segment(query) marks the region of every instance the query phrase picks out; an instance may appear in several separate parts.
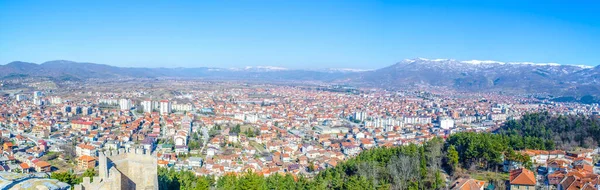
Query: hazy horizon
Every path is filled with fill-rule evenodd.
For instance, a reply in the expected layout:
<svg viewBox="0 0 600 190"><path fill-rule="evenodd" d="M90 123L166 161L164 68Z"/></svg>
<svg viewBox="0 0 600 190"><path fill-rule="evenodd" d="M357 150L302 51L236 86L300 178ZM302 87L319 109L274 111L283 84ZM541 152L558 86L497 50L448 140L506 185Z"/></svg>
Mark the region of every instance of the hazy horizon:
<svg viewBox="0 0 600 190"><path fill-rule="evenodd" d="M555 65L574 66L588 68L593 68L600 65L592 65L570 64L554 63L550 62L546 63L525 61L520 62L510 61L488 60L461 60L450 58L428 58L419 57L415 58L400 59L400 60L385 66L376 68L363 68L341 67L324 67L302 68L286 67L275 65L251 65L232 67L221 67L208 65L186 66L142 66L123 66L111 64L100 63L85 61L71 60L61 59L51 60L40 62L30 62L18 60L7 62L9 63L0 63L0 65L6 65L15 62L24 62L38 64L42 64L47 62L60 61L66 61L80 63L87 63L107 65L112 66L126 68L209 68L232 69L255 68L271 68L275 69L298 70L313 70L336 69L345 69L357 71L370 71L379 69L390 66L395 64L406 60L410 60L425 59L430 61L439 60L450 60L467 63L468 62L478 61L485 62L493 61L502 64L522 64L545 65Z"/></svg>
<svg viewBox="0 0 600 190"><path fill-rule="evenodd" d="M224 1L174 2L110 1L95 2L67 1L1 1L0 9L0 65L15 61L39 63L54 60L66 60L104 64L122 67L204 67L237 68L248 66L274 66L295 69L349 68L358 69L375 69L385 67L406 59L419 57L464 60L492 60L506 62L530 62L596 66L600 64L600 46L600 16L594 12L600 9L600 3L550 1L503 1L498 3L442 1L430 2L346 1L251 1L229 2Z"/></svg>

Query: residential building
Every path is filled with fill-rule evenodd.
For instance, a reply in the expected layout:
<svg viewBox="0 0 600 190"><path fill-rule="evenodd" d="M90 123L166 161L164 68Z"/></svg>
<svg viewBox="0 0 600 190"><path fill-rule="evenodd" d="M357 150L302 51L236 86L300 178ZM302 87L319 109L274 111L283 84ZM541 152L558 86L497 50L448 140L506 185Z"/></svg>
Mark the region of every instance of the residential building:
<svg viewBox="0 0 600 190"><path fill-rule="evenodd" d="M509 181L510 187L511 190L535 190L536 180L535 174L531 171L527 169L523 168L519 168L521 169L517 169L510 171L510 177Z"/></svg>

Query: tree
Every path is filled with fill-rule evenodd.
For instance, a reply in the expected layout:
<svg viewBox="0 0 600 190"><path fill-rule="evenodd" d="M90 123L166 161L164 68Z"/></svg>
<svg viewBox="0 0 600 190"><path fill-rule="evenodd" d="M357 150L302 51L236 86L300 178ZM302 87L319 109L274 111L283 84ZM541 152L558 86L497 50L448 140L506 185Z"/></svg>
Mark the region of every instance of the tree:
<svg viewBox="0 0 600 190"><path fill-rule="evenodd" d="M238 181L237 189L244 190L257 190L262 188L264 184L264 179L256 174L252 172L247 172L239 178L239 183Z"/></svg>
<svg viewBox="0 0 600 190"><path fill-rule="evenodd" d="M227 175L221 176L217 182L217 187L218 189L231 190L235 190L235 188L237 185L238 178L234 175L229 174Z"/></svg>
<svg viewBox="0 0 600 190"><path fill-rule="evenodd" d="M206 190L213 186L215 180L210 176L198 177L193 173L189 171L176 171L172 169L160 168L158 170L159 189L167 189L171 190L183 189Z"/></svg>
<svg viewBox="0 0 600 190"><path fill-rule="evenodd" d="M231 132L236 133L240 133L241 132L241 128L240 124L237 124L231 131Z"/></svg>
<svg viewBox="0 0 600 190"><path fill-rule="evenodd" d="M198 140L199 138L199 137L197 132L194 132L192 137L194 140Z"/></svg>
<svg viewBox="0 0 600 190"><path fill-rule="evenodd" d="M82 175L82 177L90 177L90 181L93 181L93 177L96 176L96 172L94 168L89 168L91 169L87 169Z"/></svg>
<svg viewBox="0 0 600 190"><path fill-rule="evenodd" d="M374 189L374 187L372 183L364 177L358 176L352 176L348 179L348 183L344 183L344 189L353 190L373 189Z"/></svg>
<svg viewBox="0 0 600 190"><path fill-rule="evenodd" d="M308 166L308 172L314 172L316 170L315 166L311 161Z"/></svg>
<svg viewBox="0 0 600 190"><path fill-rule="evenodd" d="M65 144L60 146L60 149L63 150L62 153L62 155L64 155L65 160L74 160L74 157L75 159L77 155L74 147L76 146L72 145Z"/></svg>
<svg viewBox="0 0 600 190"><path fill-rule="evenodd" d="M526 146L533 147L537 149L554 149L556 145L560 149L573 149L578 147L591 148L596 146L600 140L600 129L598 126L600 119L583 115L556 116L552 115L547 112L533 113L523 115L520 120L512 120L508 121L499 129L496 132L503 135L513 135L525 138L522 143Z"/></svg>
<svg viewBox="0 0 600 190"><path fill-rule="evenodd" d="M81 179L71 172L53 172L50 177L50 178L59 180L60 181L66 183L70 185L73 185L81 183Z"/></svg>
<svg viewBox="0 0 600 190"><path fill-rule="evenodd" d="M210 179L207 177L201 177L197 179L196 185L194 189L195 190L206 190L210 189L211 185L212 184Z"/></svg>
<svg viewBox="0 0 600 190"><path fill-rule="evenodd" d="M456 168L458 168L459 158L458 151L457 153L455 146L453 145L449 145L447 151L447 165L451 167L450 168L452 172L455 171Z"/></svg>
<svg viewBox="0 0 600 190"><path fill-rule="evenodd" d="M419 165L414 163L420 163L418 157L414 156L400 155L401 156L394 157L387 166L387 170L389 171L392 178L391 183L392 181L392 187L396 189L406 189L409 185L410 181L419 181Z"/></svg>

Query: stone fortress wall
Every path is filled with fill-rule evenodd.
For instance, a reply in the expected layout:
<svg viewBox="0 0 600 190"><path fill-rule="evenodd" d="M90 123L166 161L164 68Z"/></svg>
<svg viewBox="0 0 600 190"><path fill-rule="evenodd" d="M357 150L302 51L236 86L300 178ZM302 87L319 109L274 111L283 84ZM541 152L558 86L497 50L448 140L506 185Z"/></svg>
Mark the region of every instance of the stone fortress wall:
<svg viewBox="0 0 600 190"><path fill-rule="evenodd" d="M123 149L101 152L99 154L99 176L93 177L93 181L86 177L83 179L83 183L73 186L77 190L114 190L118 189L127 190L158 190L157 160L158 159L151 155L151 152L140 148L136 149Z"/></svg>

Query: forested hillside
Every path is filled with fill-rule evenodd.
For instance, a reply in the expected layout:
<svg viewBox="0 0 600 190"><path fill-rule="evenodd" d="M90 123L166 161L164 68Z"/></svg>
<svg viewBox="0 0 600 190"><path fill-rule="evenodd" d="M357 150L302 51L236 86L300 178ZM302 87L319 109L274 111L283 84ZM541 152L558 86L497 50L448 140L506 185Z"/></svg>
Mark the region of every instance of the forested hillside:
<svg viewBox="0 0 600 190"><path fill-rule="evenodd" d="M516 135L532 137L537 137L550 140L553 140L557 147L561 149L568 150L578 147L590 148L597 147L600 141L600 120L597 118L579 115L563 116L553 116L546 112L541 113L526 114L519 120L513 120L509 121L501 128L497 131L499 134Z"/></svg>
<svg viewBox="0 0 600 190"><path fill-rule="evenodd" d="M485 133L458 133L450 136L446 141L446 145L449 149L453 149L457 151L460 165L465 168L474 169L497 170L503 162L503 158L519 161L527 161L521 156L517 155L516 150L531 149L546 150L550 150L554 149L554 145L552 141L542 139L535 137L511 135L501 135Z"/></svg>
<svg viewBox="0 0 600 190"><path fill-rule="evenodd" d="M220 189L343 189L440 189L444 182L442 175L443 143L442 139L435 139L422 146L412 145L389 148L377 148L365 151L358 156L336 166L322 171L311 180L304 177L288 175L284 176L276 175L265 177L249 172L241 175L227 175L220 178L216 181L209 177L196 177L190 172L176 172L163 169L159 169L159 180L161 189L206 189L210 186Z"/></svg>

